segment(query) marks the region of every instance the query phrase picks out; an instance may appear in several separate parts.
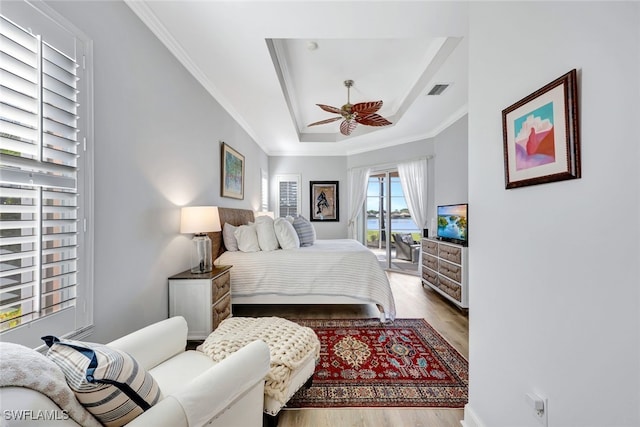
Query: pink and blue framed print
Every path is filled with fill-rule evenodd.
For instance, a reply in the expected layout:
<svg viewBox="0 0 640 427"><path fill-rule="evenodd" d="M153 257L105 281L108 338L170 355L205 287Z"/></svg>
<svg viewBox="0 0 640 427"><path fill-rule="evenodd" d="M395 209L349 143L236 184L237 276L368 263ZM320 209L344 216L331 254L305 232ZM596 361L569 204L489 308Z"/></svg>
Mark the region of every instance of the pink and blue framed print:
<svg viewBox="0 0 640 427"><path fill-rule="evenodd" d="M504 150L505 184L506 189L570 179L581 178L577 88L576 70L574 69L502 111Z"/></svg>

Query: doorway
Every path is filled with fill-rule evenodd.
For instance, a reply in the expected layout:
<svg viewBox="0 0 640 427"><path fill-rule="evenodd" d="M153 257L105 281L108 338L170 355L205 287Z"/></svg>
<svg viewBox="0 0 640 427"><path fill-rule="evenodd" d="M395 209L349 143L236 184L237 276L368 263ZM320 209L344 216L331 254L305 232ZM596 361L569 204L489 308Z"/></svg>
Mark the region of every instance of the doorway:
<svg viewBox="0 0 640 427"><path fill-rule="evenodd" d="M376 255L383 268L417 275L419 270L419 244L421 232L411 217L401 185L399 175L396 169L374 172L369 177L368 181L365 217L365 230L366 244Z"/></svg>

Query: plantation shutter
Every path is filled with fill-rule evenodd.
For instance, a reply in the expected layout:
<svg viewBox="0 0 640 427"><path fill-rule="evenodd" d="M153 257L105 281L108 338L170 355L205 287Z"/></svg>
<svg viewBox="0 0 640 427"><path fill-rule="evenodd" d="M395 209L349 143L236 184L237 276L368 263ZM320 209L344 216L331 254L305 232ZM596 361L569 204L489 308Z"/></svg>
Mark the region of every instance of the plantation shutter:
<svg viewBox="0 0 640 427"><path fill-rule="evenodd" d="M76 61L3 16L0 16L0 153L1 160L0 179L0 330L8 329L75 304L77 280L78 234L78 196L77 192L78 144L78 65Z"/></svg>
<svg viewBox="0 0 640 427"><path fill-rule="evenodd" d="M294 216L294 217L300 213L299 182L299 177L295 176L292 177L282 176L278 178L278 196L279 200L278 207L278 217Z"/></svg>

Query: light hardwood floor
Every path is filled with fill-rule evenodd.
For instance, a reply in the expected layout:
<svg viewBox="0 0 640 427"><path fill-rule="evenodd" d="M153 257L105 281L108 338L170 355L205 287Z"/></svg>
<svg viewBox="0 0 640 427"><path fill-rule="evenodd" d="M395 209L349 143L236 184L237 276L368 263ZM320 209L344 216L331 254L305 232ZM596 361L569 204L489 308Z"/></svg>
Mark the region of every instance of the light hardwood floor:
<svg viewBox="0 0 640 427"><path fill-rule="evenodd" d="M356 409L285 409L281 412L278 427L362 427L366 426L387 427L460 427L460 422L463 418L463 409L424 409L402 408L393 409L383 408ZM468 360L468 316L428 287L422 287L419 277L398 273L388 272L389 278L396 302L397 318L424 318ZM362 305L278 306L244 305L246 306L234 306L234 316L280 316L288 319L305 318L363 318L378 317L378 310L373 306Z"/></svg>

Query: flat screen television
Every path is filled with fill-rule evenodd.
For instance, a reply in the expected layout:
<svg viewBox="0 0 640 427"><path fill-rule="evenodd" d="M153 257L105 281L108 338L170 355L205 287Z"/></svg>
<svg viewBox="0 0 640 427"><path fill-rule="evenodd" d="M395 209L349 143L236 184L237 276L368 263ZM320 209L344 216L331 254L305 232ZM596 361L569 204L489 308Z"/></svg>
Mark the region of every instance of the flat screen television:
<svg viewBox="0 0 640 427"><path fill-rule="evenodd" d="M456 204L452 205L445 205L437 206L437 238L441 240L467 246L468 242L468 204Z"/></svg>

